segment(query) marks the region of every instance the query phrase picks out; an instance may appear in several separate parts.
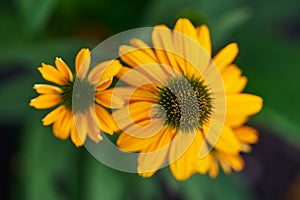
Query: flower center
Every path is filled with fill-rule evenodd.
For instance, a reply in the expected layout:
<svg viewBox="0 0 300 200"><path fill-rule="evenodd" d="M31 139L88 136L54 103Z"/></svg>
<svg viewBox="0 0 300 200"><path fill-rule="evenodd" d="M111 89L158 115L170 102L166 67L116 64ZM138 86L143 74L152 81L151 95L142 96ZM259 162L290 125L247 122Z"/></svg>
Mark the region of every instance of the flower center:
<svg viewBox="0 0 300 200"><path fill-rule="evenodd" d="M63 92L62 93L62 104L68 109L72 110L74 112L72 113L82 112L82 113L86 112L89 108L94 102L95 94L95 86L90 84L86 79L81 80L77 78L75 82L70 82L62 87Z"/></svg>
<svg viewBox="0 0 300 200"><path fill-rule="evenodd" d="M181 77L170 80L165 87L158 87L159 92L157 96L158 98L157 103L162 106L158 110L157 116L164 118L166 125L170 125L172 128L177 129L183 130L185 132L190 132L198 128L202 128L203 124L207 122L211 116L212 110L212 99L210 95L209 89L205 83L198 78L191 77L190 79L183 75Z"/></svg>

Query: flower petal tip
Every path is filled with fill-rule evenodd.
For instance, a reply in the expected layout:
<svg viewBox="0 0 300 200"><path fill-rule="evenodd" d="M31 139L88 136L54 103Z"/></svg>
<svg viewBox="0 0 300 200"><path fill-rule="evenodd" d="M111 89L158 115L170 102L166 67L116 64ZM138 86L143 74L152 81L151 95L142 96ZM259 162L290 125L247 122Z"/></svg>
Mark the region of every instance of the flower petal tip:
<svg viewBox="0 0 300 200"><path fill-rule="evenodd" d="M103 138L100 133L98 136L99 141L98 142L103 140Z"/></svg>
<svg viewBox="0 0 300 200"><path fill-rule="evenodd" d="M82 147L83 145L83 143L72 143L74 144L76 148Z"/></svg>

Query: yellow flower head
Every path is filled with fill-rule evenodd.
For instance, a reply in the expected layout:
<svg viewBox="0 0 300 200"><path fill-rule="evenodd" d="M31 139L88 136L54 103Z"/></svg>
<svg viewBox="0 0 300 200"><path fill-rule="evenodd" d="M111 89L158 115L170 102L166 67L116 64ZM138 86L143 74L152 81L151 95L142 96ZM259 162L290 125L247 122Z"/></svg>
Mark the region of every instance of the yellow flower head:
<svg viewBox="0 0 300 200"><path fill-rule="evenodd" d="M247 81L238 67L232 63L239 52L236 43L229 44L211 59L212 50L209 29L204 25L196 27L187 19L178 19L173 31L164 25L155 26L152 32L152 47L138 39L131 39L131 46L121 46L119 52L121 60L129 66L121 69L117 76L129 85L125 87L118 87L113 91L124 98L126 106L114 112L114 117L118 126L122 131L117 141L117 145L124 151L133 152L139 152L138 161L138 173L144 177L150 177L160 168L168 164L174 177L179 180L185 180L195 173L209 173L211 177L217 177L219 165L227 174L232 170L238 171L243 168L244 163L240 155L241 152L249 152L251 148L249 144L257 142L257 132L252 128L242 125L247 121L248 117L260 111L262 107L262 99L256 95L242 93Z"/></svg>
<svg viewBox="0 0 300 200"><path fill-rule="evenodd" d="M75 68L76 76L74 76L69 68L61 58L56 58L55 63L55 67L47 64L43 64L38 69L44 79L52 83L51 85L47 84L35 84L34 87L39 96L30 101L30 105L37 109L45 109L57 107L43 118L43 125L47 126L53 124L53 132L55 136L61 139L66 139L71 135L72 142L78 147L84 144L87 134L94 142L98 142L103 139L100 133L100 129L111 135L117 129L116 125L112 117L104 107L111 108L118 108L123 106L123 100L114 95L114 103L112 103L112 90L107 88L111 85L113 77L119 72L121 66L118 61L108 61L98 64L90 71L91 56L89 49L83 49L76 55Z"/></svg>

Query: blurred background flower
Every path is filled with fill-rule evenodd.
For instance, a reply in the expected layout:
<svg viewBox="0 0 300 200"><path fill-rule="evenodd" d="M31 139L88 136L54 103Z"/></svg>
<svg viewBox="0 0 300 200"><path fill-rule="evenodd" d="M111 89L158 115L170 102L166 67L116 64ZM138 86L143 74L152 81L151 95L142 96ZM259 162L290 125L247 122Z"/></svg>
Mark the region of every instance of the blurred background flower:
<svg viewBox="0 0 300 200"><path fill-rule="evenodd" d="M1 172L1 199L23 199L27 200L52 199L58 200L63 199L216 199L300 199L300 131L299 116L300 84L298 83L300 75L300 0L251 1L235 0L147 0L143 1L131 0L121 1L88 0L84 1L59 0L2 0L0 10L0 86ZM253 146L253 153L244 156L246 167L241 173L228 176L223 174L214 180L202 175L196 175L184 182L178 182L174 180L167 169L162 170L155 176L149 179L144 179L135 174L129 174L113 170L100 163L89 154L85 148L76 149L72 143L56 139L52 134L50 127L44 128L40 121L48 111L38 112L28 106L29 100L35 96L32 85L43 81L36 69L42 62L53 63L55 57L63 57L65 61L71 65L74 61L74 56L83 47L93 47L110 36L129 29L163 23L172 27L178 17L187 17L196 25L206 23L211 30L214 49L219 49L231 42L239 42L240 52L236 62L249 79L246 91L257 93L264 98L264 109L260 114L252 118L249 124L260 130L260 142Z"/></svg>

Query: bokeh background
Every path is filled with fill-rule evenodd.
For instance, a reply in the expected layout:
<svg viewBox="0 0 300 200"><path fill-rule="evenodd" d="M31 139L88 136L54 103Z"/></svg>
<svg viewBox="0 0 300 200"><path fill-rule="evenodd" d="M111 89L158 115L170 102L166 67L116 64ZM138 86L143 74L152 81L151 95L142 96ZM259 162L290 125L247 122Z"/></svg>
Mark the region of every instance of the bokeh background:
<svg viewBox="0 0 300 200"><path fill-rule="evenodd" d="M0 128L1 137L0 152L1 165L0 176L1 190L0 199L49 200L90 200L107 199L111 200L142 199L197 199L212 200L267 199L300 200L300 194L300 68L300 0L251 0L142 0L87 0L83 1L67 0L2 0L0 7ZM58 140L53 135L50 127L43 127L40 120L49 111L38 111L28 106L30 99L36 96L32 88L33 84L43 82L37 70L41 62L52 64L56 56L62 57L72 67L75 55L82 46L92 48L105 39L115 34L129 29L163 23L172 27L178 17L189 17L195 25L206 24L210 27L215 52L230 42L238 42L241 51L236 61L250 81L245 91L261 95L264 99L264 108L261 113L250 119L249 124L260 130L260 142L254 146L251 154L243 155L246 161L246 168L240 173L234 173L229 176L222 174L214 180L205 175L195 175L187 181L179 182L172 177L168 169L164 169L152 178L144 179L135 174L129 174L110 169L93 158L85 148L76 149L71 142Z"/></svg>

